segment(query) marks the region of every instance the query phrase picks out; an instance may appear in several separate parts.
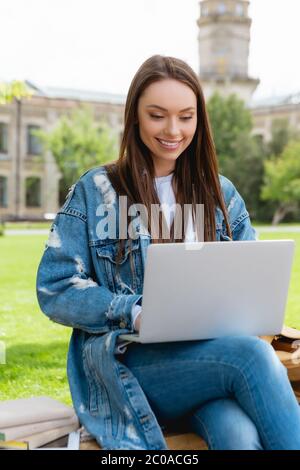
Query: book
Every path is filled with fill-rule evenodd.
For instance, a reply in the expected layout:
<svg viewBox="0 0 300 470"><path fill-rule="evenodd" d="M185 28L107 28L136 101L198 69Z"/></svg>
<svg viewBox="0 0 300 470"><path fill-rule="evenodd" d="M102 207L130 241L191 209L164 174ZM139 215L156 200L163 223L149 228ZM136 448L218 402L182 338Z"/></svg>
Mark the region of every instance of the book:
<svg viewBox="0 0 300 470"><path fill-rule="evenodd" d="M13 400L1 401L0 404L0 428L1 432L7 428L37 423L53 421L61 419L70 419L74 417L75 413L73 408L49 397L41 396L40 397L36 397Z"/></svg>
<svg viewBox="0 0 300 470"><path fill-rule="evenodd" d="M284 351L292 353L296 351L300 346L300 331L294 328L284 326L281 332L281 334L275 336L271 344L275 350Z"/></svg>
<svg viewBox="0 0 300 470"><path fill-rule="evenodd" d="M0 448L5 449L33 449L44 445L78 430L80 423L73 408L49 397L44 396L13 400L9 400L0 402Z"/></svg>
<svg viewBox="0 0 300 470"><path fill-rule="evenodd" d="M40 447L57 439L61 437L65 436L78 429L78 427L73 425L61 427L59 428L53 429L40 433L29 436L25 436L22 440L28 443L29 450L34 449Z"/></svg>
<svg viewBox="0 0 300 470"><path fill-rule="evenodd" d="M36 434L53 429L74 425L77 429L79 426L79 422L77 416L74 414L73 418L69 418L56 420L42 422L32 423L25 425L9 427L2 429L0 435L0 440L6 440L6 441L23 439L24 436L28 436ZM1 437L2 433L2 439Z"/></svg>
<svg viewBox="0 0 300 470"><path fill-rule="evenodd" d="M4 441L0 441L0 449L13 450L29 450L29 446L27 442L21 441L8 441L2 440Z"/></svg>
<svg viewBox="0 0 300 470"><path fill-rule="evenodd" d="M0 449L10 449L31 450L40 447L64 436L68 435L79 428L74 424L57 428L27 436L25 436L21 439L19 441L15 440L6 440L0 441Z"/></svg>

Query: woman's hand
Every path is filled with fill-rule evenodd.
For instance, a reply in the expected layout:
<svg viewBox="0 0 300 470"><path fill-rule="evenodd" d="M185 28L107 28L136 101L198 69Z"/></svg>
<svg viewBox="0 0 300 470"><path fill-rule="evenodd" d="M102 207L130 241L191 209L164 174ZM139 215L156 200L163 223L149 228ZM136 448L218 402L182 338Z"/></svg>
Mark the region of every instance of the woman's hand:
<svg viewBox="0 0 300 470"><path fill-rule="evenodd" d="M136 318L134 325L134 329L139 332L140 328L141 317L141 313L140 312Z"/></svg>

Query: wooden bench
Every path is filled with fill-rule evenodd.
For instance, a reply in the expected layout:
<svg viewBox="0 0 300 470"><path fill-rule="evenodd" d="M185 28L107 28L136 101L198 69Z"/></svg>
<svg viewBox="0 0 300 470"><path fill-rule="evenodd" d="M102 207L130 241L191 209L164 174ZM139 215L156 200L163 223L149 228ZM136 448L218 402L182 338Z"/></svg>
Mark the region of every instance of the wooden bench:
<svg viewBox="0 0 300 470"><path fill-rule="evenodd" d="M201 437L194 433L185 433L181 434L173 433L163 433L166 440L168 448L171 450L207 450L208 448L206 443ZM92 441L81 442L80 446L80 450L101 450L101 448L95 440L90 440Z"/></svg>

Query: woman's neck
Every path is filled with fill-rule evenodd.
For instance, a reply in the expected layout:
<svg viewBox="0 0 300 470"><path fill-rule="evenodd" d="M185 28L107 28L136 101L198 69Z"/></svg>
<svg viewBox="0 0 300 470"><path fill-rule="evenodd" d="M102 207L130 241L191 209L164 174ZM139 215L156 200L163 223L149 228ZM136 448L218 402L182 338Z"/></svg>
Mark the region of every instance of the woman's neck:
<svg viewBox="0 0 300 470"><path fill-rule="evenodd" d="M171 165L166 166L162 166L164 165L157 167L159 166L155 165L154 168L155 177L162 177L167 176L174 172L175 167L174 165L170 166Z"/></svg>

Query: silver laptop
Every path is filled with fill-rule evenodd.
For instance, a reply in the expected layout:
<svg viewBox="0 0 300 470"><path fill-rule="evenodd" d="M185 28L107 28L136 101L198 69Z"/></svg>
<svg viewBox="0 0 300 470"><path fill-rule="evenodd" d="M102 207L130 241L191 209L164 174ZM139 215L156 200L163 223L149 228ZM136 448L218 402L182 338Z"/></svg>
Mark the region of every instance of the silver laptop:
<svg viewBox="0 0 300 470"><path fill-rule="evenodd" d="M208 339L229 335L272 335L279 334L283 327L295 242L291 240L268 240L266 241L241 241L151 244L148 248L144 279L141 324L139 333L125 334L120 335L119 339L144 343L180 341Z"/></svg>

